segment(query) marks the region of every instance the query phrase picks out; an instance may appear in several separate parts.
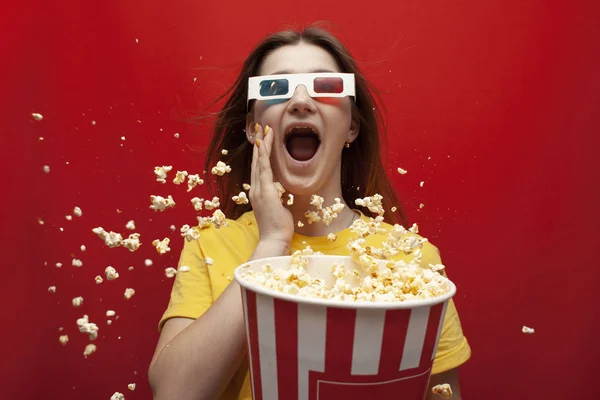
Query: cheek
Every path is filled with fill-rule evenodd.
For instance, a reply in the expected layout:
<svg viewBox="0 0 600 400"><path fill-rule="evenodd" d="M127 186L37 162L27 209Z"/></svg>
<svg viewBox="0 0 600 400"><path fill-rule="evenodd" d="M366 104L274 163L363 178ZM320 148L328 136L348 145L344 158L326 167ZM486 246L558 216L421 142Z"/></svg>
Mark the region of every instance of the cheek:
<svg viewBox="0 0 600 400"><path fill-rule="evenodd" d="M343 105L343 98L328 97L324 97L322 98L314 98L320 103L321 103L333 106L340 107Z"/></svg>

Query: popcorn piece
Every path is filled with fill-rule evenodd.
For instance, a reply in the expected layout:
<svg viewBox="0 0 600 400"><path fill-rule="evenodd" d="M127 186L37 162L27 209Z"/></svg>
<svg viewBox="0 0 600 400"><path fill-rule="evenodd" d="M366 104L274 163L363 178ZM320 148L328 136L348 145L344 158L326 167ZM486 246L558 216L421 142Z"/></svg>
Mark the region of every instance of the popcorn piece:
<svg viewBox="0 0 600 400"><path fill-rule="evenodd" d="M40 225L44 225L44 221L40 218L38 218L38 222Z"/></svg>
<svg viewBox="0 0 600 400"><path fill-rule="evenodd" d="M308 211L305 213L305 217L307 218L309 224L315 223L320 221L321 219L321 218L317 212L313 211Z"/></svg>
<svg viewBox="0 0 600 400"><path fill-rule="evenodd" d="M156 166L154 170L154 173L157 177L157 181L161 183L165 184L166 182L167 173L172 170L172 166L164 166L160 167Z"/></svg>
<svg viewBox="0 0 600 400"><path fill-rule="evenodd" d="M73 259L72 261L72 265L76 267L82 267L82 265L83 265L81 260L77 259Z"/></svg>
<svg viewBox="0 0 600 400"><path fill-rule="evenodd" d="M522 332L525 334L532 334L536 331L534 329L526 326L523 326L522 328Z"/></svg>
<svg viewBox="0 0 600 400"><path fill-rule="evenodd" d="M424 185L424 181L421 181L419 185L421 186L419 187L423 187Z"/></svg>
<svg viewBox="0 0 600 400"><path fill-rule="evenodd" d="M128 221L125 227L126 229L131 230L135 230L136 227L135 226L134 220L129 220L131 221Z"/></svg>
<svg viewBox="0 0 600 400"><path fill-rule="evenodd" d="M222 155L226 155L228 154L228 150L224 149L222 149L221 153Z"/></svg>
<svg viewBox="0 0 600 400"><path fill-rule="evenodd" d="M130 234L128 238L122 241L122 246L128 249L132 252L136 251L141 245L140 240L139 241L140 234L138 233L132 233L134 234Z"/></svg>
<svg viewBox="0 0 600 400"><path fill-rule="evenodd" d="M395 206L391 208L391 212L396 212L397 210L397 206L396 208Z"/></svg>
<svg viewBox="0 0 600 400"><path fill-rule="evenodd" d="M98 274L95 278L96 285L97 284L101 284L103 282L103 278L99 275Z"/></svg>
<svg viewBox="0 0 600 400"><path fill-rule="evenodd" d="M179 272L189 272L190 268L187 266L180 266L179 268Z"/></svg>
<svg viewBox="0 0 600 400"><path fill-rule="evenodd" d="M204 206L206 210L212 210L219 207L220 205L220 201L218 197L213 197L213 199L211 200L205 200L204 202Z"/></svg>
<svg viewBox="0 0 600 400"><path fill-rule="evenodd" d="M198 174L194 174L196 175L189 175L188 178L188 187L187 192L190 192L192 189L198 185L202 185L204 182L204 180L200 178Z"/></svg>
<svg viewBox="0 0 600 400"><path fill-rule="evenodd" d="M85 348L83 354L85 358L86 358L97 350L97 346L93 344L87 344Z"/></svg>
<svg viewBox="0 0 600 400"><path fill-rule="evenodd" d="M80 307L83 303L83 297L79 296L72 299L72 303L74 307Z"/></svg>
<svg viewBox="0 0 600 400"><path fill-rule="evenodd" d="M77 322L78 328L81 333L87 333L89 336L90 340L95 340L98 336L98 329L99 329L96 324L89 322L89 319L87 315L82 316L84 317L78 319Z"/></svg>
<svg viewBox="0 0 600 400"><path fill-rule="evenodd" d="M125 291L124 295L125 299L129 300L135 294L135 290L131 288L127 288Z"/></svg>
<svg viewBox="0 0 600 400"><path fill-rule="evenodd" d="M50 167L48 165L44 165L43 167L43 171L46 173L49 173L50 171Z"/></svg>
<svg viewBox="0 0 600 400"><path fill-rule="evenodd" d="M165 238L161 241L157 239L152 242L152 245L156 247L158 253L161 254L165 254L171 250L168 246L170 242L170 238Z"/></svg>
<svg viewBox="0 0 600 400"><path fill-rule="evenodd" d="M59 338L60 343L64 346L68 343L69 337L68 339L68 335L61 335Z"/></svg>
<svg viewBox="0 0 600 400"><path fill-rule="evenodd" d="M61 268L62 267L62 263L58 262L54 265L58 268Z"/></svg>
<svg viewBox="0 0 600 400"><path fill-rule="evenodd" d="M103 240L107 246L111 248L120 246L123 239L121 235L117 233L111 231L107 233L102 227L97 227L91 230L97 234L99 238Z"/></svg>
<svg viewBox="0 0 600 400"><path fill-rule="evenodd" d="M113 310L107 310L106 312L106 316L109 317L114 317L116 314L117 313Z"/></svg>
<svg viewBox="0 0 600 400"><path fill-rule="evenodd" d="M173 233L176 229L175 225L171 225L170 228L170 229Z"/></svg>
<svg viewBox="0 0 600 400"><path fill-rule="evenodd" d="M66 215L65 218L66 220L71 221L72 220L72 216L70 215Z"/></svg>
<svg viewBox="0 0 600 400"><path fill-rule="evenodd" d="M81 217L82 215L82 211L80 207L74 207L73 214L78 217Z"/></svg>
<svg viewBox="0 0 600 400"><path fill-rule="evenodd" d="M206 265L211 266L214 264L214 260L212 258L208 257L206 257L205 260Z"/></svg>
<svg viewBox="0 0 600 400"><path fill-rule="evenodd" d="M144 265L148 267L153 265L153 261L150 259L145 259L144 263L146 264Z"/></svg>
<svg viewBox="0 0 600 400"><path fill-rule="evenodd" d="M152 205L149 207L155 211L163 211L167 208L174 207L175 203L171 195L169 195L166 199L160 196L150 195Z"/></svg>
<svg viewBox="0 0 600 400"><path fill-rule="evenodd" d="M37 121L41 121L43 119L43 115L39 113L31 113L32 118Z"/></svg>
<svg viewBox="0 0 600 400"><path fill-rule="evenodd" d="M191 227L185 223L180 230L181 232L181 236L186 238L188 242L199 239L200 237L200 233L198 227Z"/></svg>
<svg viewBox="0 0 600 400"><path fill-rule="evenodd" d="M334 233L329 233L327 236L327 240L330 242L334 242L337 238L337 235Z"/></svg>
<svg viewBox="0 0 600 400"><path fill-rule="evenodd" d="M197 211L201 211L202 209L202 204L204 201L204 199L196 197L195 197L191 199L191 202L194 207L195 210Z"/></svg>
<svg viewBox="0 0 600 400"><path fill-rule="evenodd" d="M304 227L304 224L300 221L298 221L297 224L298 227Z"/></svg>
<svg viewBox="0 0 600 400"><path fill-rule="evenodd" d="M212 168L211 173L214 175L222 176L226 173L232 172L231 171L231 167L223 162L219 161L216 166Z"/></svg>
<svg viewBox="0 0 600 400"><path fill-rule="evenodd" d="M108 326L112 325L112 319L111 321L110 319L106 321L107 325L110 325Z"/></svg>
<svg viewBox="0 0 600 400"><path fill-rule="evenodd" d="M48 288L48 292L51 293L55 293L56 291L56 286L51 286L49 287Z"/></svg>
<svg viewBox="0 0 600 400"><path fill-rule="evenodd" d="M432 393L437 395L441 397L441 398L448 399L452 397L452 390L450 385L446 383L447 384L441 384L435 385L432 389Z"/></svg>
<svg viewBox="0 0 600 400"><path fill-rule="evenodd" d="M419 208L420 209L422 209L425 205L422 203L420 203Z"/></svg>
<svg viewBox="0 0 600 400"><path fill-rule="evenodd" d="M397 168L398 173L402 175L406 174L407 172L407 171L399 167L400 168Z"/></svg>
<svg viewBox="0 0 600 400"><path fill-rule="evenodd" d="M314 206L319 210L323 209L322 208L322 205L324 201L324 198L317 195L312 195L311 198L310 204Z"/></svg>
<svg viewBox="0 0 600 400"><path fill-rule="evenodd" d="M177 274L177 270L175 268L169 267L165 269L165 274L167 277L168 278L173 278Z"/></svg>
<svg viewBox="0 0 600 400"><path fill-rule="evenodd" d="M119 275L116 270L112 266L108 266L105 270L106 279L110 281L110 280L114 280L118 278L119 276Z"/></svg>
<svg viewBox="0 0 600 400"><path fill-rule="evenodd" d="M119 392L115 392L111 397L110 400L125 400L125 398L123 394ZM137 40L136 38L136 42L137 44Z"/></svg>
<svg viewBox="0 0 600 400"><path fill-rule="evenodd" d="M279 182L274 182L274 186L275 185L278 192L278 193L280 200L285 192L285 189L281 183Z"/></svg>
<svg viewBox="0 0 600 400"><path fill-rule="evenodd" d="M241 205L248 204L249 201L245 192L240 192L238 196L233 196L232 199L236 204Z"/></svg>
<svg viewBox="0 0 600 400"><path fill-rule="evenodd" d="M291 206L292 204L293 206L294 200L294 195L290 193L289 192L288 197L287 205Z"/></svg>
<svg viewBox="0 0 600 400"><path fill-rule="evenodd" d="M243 189L247 191L250 190L251 186L249 184L245 183L242 184Z"/></svg>
<svg viewBox="0 0 600 400"><path fill-rule="evenodd" d="M82 252L86 251L86 246L85 245L81 245L80 248L80 249Z"/></svg>
<svg viewBox="0 0 600 400"><path fill-rule="evenodd" d="M133 271L134 269L133 265L132 267L131 265L128 269L129 271Z"/></svg>
<svg viewBox="0 0 600 400"><path fill-rule="evenodd" d="M376 213L380 216L383 216L384 212L385 212L382 205L382 196L376 193L375 195L361 199L356 199L355 202L356 205L366 207L372 212Z"/></svg>
<svg viewBox="0 0 600 400"><path fill-rule="evenodd" d="M188 172L184 170L185 171L177 171L175 178L173 179L173 183L177 185L179 185L185 182L186 177L188 176Z"/></svg>
<svg viewBox="0 0 600 400"><path fill-rule="evenodd" d="M132 391L134 391L136 387L136 384L135 383L132 383L128 384L128 389Z"/></svg>
<svg viewBox="0 0 600 400"><path fill-rule="evenodd" d="M223 226L227 225L226 217L224 213L220 210L216 210L213 214L211 221L215 226L217 229Z"/></svg>
<svg viewBox="0 0 600 400"><path fill-rule="evenodd" d="M443 264L429 264L430 269L436 272L442 271L445 267Z"/></svg>
<svg viewBox="0 0 600 400"><path fill-rule="evenodd" d="M179 133L175 133L174 136L174 138L179 138L180 137Z"/></svg>

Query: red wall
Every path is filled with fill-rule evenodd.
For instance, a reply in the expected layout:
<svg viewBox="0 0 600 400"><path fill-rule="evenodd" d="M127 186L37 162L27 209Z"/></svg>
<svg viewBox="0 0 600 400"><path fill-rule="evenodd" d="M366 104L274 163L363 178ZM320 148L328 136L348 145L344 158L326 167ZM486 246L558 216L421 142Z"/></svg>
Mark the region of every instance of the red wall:
<svg viewBox="0 0 600 400"><path fill-rule="evenodd" d="M150 399L146 370L158 336L157 323L167 303L172 281L164 277L164 267L175 266L183 241L169 226L196 223L188 199L203 192L155 182L153 168L159 164L201 173L200 157L189 145L206 145L206 126L199 130L177 119L178 111L206 106L230 84L247 52L264 35L288 23L300 24L318 19L329 20L340 26L340 33L386 101L390 139L390 172L401 166L410 172L404 176L393 174L410 216L437 246L459 291L455 298L474 356L460 371L465 399L571 399L596 398L593 386L599 351L595 340L600 333L590 311L598 307L596 283L599 214L597 187L599 167L593 162L599 143L600 81L597 74L599 47L598 8L576 2L553 5L546 1L372 1L353 6L331 1L285 4L273 1L237 2L82 1L66 0L13 7L2 27L3 71L2 174L4 182L2 216L3 273L0 294L3 304L0 397L10 399L108 399L115 390L125 393L127 399ZM97 226L123 233L127 220L134 219L144 244L135 254L122 248L108 249L90 230ZM85 313L100 326L97 352L85 360L82 354L88 338L77 331L76 320ZM173 195L178 206L161 214L149 210L149 195ZM118 280L95 285L94 279L110 264L122 275ZM160 257L151 246L152 239L171 237L171 252ZM105 310L115 309L120 318L107 327ZM58 343L60 326L71 339L65 348ZM83 217L66 221L74 206L82 207ZM129 302L122 297L126 286L137 290ZM71 298L84 296L83 307L73 308ZM537 330L531 337L520 332L524 324ZM72 256L84 261L81 269L70 265ZM44 114L41 122L31 120L31 112ZM125 388L130 381L138 384L135 393ZM153 258L155 265L145 268L143 259ZM50 285L58 286L55 295L46 291ZM52 169L48 175L41 170L46 163Z"/></svg>

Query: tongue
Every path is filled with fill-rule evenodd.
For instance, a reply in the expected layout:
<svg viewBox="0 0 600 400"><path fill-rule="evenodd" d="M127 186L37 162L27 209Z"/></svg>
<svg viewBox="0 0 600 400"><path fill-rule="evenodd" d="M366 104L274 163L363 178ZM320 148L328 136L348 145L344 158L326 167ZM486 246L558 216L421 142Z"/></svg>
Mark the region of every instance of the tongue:
<svg viewBox="0 0 600 400"><path fill-rule="evenodd" d="M295 160L302 161L306 161L312 158L315 154L318 148L319 144L318 139L313 136L297 136L297 135L288 139L286 146L289 153Z"/></svg>

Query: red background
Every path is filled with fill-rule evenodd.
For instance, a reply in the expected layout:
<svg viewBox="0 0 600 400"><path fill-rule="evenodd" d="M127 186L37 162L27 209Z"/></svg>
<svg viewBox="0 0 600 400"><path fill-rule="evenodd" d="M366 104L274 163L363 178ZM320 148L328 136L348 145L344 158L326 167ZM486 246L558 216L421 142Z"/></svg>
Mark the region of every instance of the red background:
<svg viewBox="0 0 600 400"><path fill-rule="evenodd" d="M411 218L440 249L450 275L459 288L455 298L474 356L460 371L464 399L593 399L598 355L596 275L599 222L596 155L600 122L600 81L597 74L600 37L597 2L495 1L371 1L353 5L334 2L167 2L130 0L85 2L66 0L11 5L2 22L2 193L2 340L0 397L10 399L108 399L117 390L130 399L150 398L146 371L158 337L157 323L167 303L172 282L164 276L164 268L175 265L184 240L168 226L196 223L189 198L203 194L201 188L189 193L171 183L175 170L202 172L201 155L190 150L190 145L206 145L207 126L197 128L180 120L181 110L197 110L213 101L232 81L248 51L266 34L288 23L298 24L327 19L340 26L338 32L383 96L388 113L390 169ZM135 254L123 248L108 249L90 230L97 226L126 234L125 223L133 218L144 244ZM76 320L85 313L101 327L97 353L84 360L82 352L89 339L77 331ZM178 207L159 214L149 210L149 195L173 195ZM96 286L93 279L111 264L122 277ZM160 257L151 246L152 239L170 237L172 252ZM173 164L167 185L155 181L153 167ZM115 309L120 318L107 327L105 310ZM74 206L82 207L83 217L66 221ZM71 339L64 348L58 341L60 326ZM129 302L122 298L126 286L137 290ZM83 307L73 308L71 298L84 296ZM534 335L521 334L523 324L537 329ZM83 260L82 268L71 267L72 256ZM32 111L45 115L42 122L32 121ZM409 170L406 176L395 174L397 166ZM145 268L143 259L153 258L155 265ZM50 285L58 286L55 295L47 292ZM42 173L42 165L50 165L51 173ZM137 382L135 393L125 386Z"/></svg>

